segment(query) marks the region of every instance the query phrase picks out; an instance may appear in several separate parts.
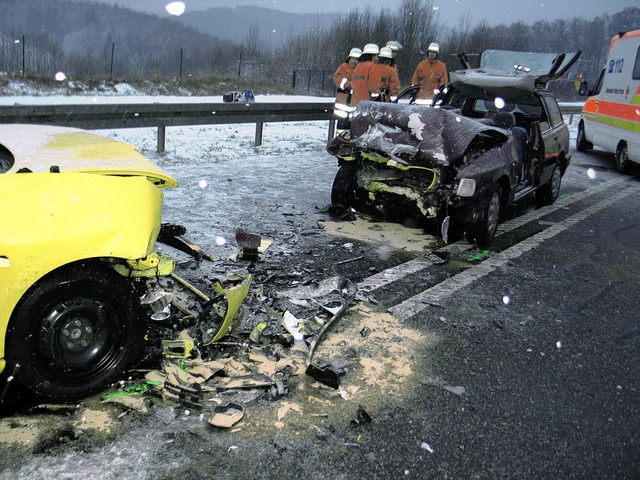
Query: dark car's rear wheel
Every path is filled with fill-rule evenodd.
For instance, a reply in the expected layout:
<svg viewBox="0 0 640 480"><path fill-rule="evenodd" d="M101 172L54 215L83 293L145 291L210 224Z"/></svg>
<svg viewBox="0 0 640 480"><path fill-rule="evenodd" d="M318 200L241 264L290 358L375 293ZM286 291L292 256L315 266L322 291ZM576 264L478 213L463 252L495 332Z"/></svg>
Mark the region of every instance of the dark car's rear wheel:
<svg viewBox="0 0 640 480"><path fill-rule="evenodd" d="M576 143L576 149L581 152L587 152L593 148L593 144L587 141L585 135L584 130L584 126L581 121L578 126L578 129Z"/></svg>
<svg viewBox="0 0 640 480"><path fill-rule="evenodd" d="M42 280L27 294L14 313L7 334L7 353L8 371L12 372L17 364L15 381L36 397L54 401L63 401L81 398L101 390L122 377L138 356L143 343L144 321L138 314L137 297L131 284L114 271L94 265L84 265L56 272Z"/></svg>
<svg viewBox="0 0 640 480"><path fill-rule="evenodd" d="M491 192L487 203L480 218L477 222L468 225L466 231L466 237L469 242L482 248L488 246L492 241L495 236L502 212L502 205L501 192L500 188L496 186Z"/></svg>
<svg viewBox="0 0 640 480"><path fill-rule="evenodd" d="M544 206L553 204L558 198L561 186L562 175L559 167L556 165L548 182L536 190L536 199L539 206Z"/></svg>
<svg viewBox="0 0 640 480"><path fill-rule="evenodd" d="M628 151L626 142L622 142L618 145L615 156L617 170L621 173L629 173L631 169L631 162L628 158Z"/></svg>

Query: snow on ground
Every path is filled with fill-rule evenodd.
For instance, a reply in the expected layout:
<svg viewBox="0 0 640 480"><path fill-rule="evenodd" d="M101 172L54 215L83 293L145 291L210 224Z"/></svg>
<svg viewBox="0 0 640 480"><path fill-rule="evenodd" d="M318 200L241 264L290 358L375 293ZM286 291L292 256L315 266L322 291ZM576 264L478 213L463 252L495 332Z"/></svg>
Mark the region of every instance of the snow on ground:
<svg viewBox="0 0 640 480"><path fill-rule="evenodd" d="M139 128L96 130L98 134L131 144L166 170L180 182L178 188L165 191L163 221L185 225L192 240L218 258L228 256L235 252L233 235L238 227L265 236L277 237L290 234L291 230L300 227L312 228L318 219L318 213L330 203L330 189L337 167L337 161L325 151L329 121L270 123L264 125L262 146L254 146L255 124L170 127L166 128L166 154L156 154L157 128ZM146 96L142 95L112 96L28 96L0 97L0 105L111 103L221 103L221 97ZM256 102L328 102L328 97L257 95ZM572 123L568 125L573 141L576 136L578 115L574 115ZM273 217L282 220L274 224ZM570 118L567 114L564 121L569 122Z"/></svg>

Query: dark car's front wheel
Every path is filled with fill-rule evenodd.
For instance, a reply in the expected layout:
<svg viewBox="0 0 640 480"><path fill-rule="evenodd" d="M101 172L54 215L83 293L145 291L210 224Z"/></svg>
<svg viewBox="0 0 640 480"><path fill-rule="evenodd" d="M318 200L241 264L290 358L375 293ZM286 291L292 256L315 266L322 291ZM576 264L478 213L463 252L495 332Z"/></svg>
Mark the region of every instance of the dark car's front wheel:
<svg viewBox="0 0 640 480"><path fill-rule="evenodd" d="M137 297L131 284L116 272L96 265L83 265L58 271L41 280L23 299L12 317L7 333L7 355L8 371L15 371L15 381L37 398L52 401L74 400L98 392L123 376L137 358L143 343L144 321L139 315Z"/></svg>
<svg viewBox="0 0 640 480"><path fill-rule="evenodd" d="M357 176L358 163L355 161L347 161L340 166L337 172L333 182L331 194L331 201L333 205L340 205L345 208L349 208L356 207L357 189L356 174Z"/></svg>
<svg viewBox="0 0 640 480"><path fill-rule="evenodd" d="M556 165L548 182L540 187L536 192L536 199L539 206L552 205L558 198L561 187L562 174L558 165Z"/></svg>
<svg viewBox="0 0 640 480"><path fill-rule="evenodd" d="M467 225L466 233L466 237L469 242L482 248L488 246L492 241L495 236L502 212L502 205L501 192L500 188L496 186L490 193L488 201L484 208L480 219L475 223Z"/></svg>

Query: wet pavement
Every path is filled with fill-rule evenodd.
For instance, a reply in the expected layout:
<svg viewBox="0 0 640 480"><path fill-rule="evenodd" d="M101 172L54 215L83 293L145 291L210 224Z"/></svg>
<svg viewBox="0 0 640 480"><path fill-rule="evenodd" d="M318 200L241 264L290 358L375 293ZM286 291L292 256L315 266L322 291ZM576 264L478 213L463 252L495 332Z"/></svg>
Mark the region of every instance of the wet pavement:
<svg viewBox="0 0 640 480"><path fill-rule="evenodd" d="M305 374L295 375L288 369L286 392L271 386L252 398L250 388L234 392L233 402L244 406L244 416L228 429L209 424L218 401L200 411L150 396L146 413L103 402L99 396L66 408L52 407L2 418L0 438L19 438L25 441L3 446L0 478L78 478L301 478L570 478L640 478L640 446L636 435L640 427L638 293L640 228L634 219L640 206L638 179L612 173L605 157L576 155L557 205L539 210L526 209L500 229L502 233L490 251L479 251L462 240L446 247L435 244L426 250L390 247L388 243L327 234L330 219L319 215L309 223L297 222L296 242L273 250L273 257L250 268L257 279L279 292L341 276L358 285L360 297L319 343L315 357L340 373L340 389L329 388ZM220 348L236 353L251 346L253 353L269 353L270 340L252 345L249 324L242 335ZM380 232L376 225L358 221L370 233Z"/></svg>

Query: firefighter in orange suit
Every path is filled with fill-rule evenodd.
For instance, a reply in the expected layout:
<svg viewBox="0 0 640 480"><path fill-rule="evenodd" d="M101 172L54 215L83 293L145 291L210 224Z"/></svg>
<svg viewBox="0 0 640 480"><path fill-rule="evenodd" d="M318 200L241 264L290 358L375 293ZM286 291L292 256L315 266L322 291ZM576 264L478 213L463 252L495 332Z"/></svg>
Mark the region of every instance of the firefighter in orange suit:
<svg viewBox="0 0 640 480"><path fill-rule="evenodd" d="M438 60L439 54L439 45L436 43L431 43L428 48L427 53L427 58L419 63L412 77L412 85L420 85L420 90L415 100L423 100L432 99L434 95L434 91L443 84L448 82L446 67L444 63Z"/></svg>
<svg viewBox="0 0 640 480"><path fill-rule="evenodd" d="M337 130L343 130L349 128L349 120L351 108L351 79L353 71L357 65L362 52L359 48L352 48L345 62L340 65L332 77L337 90L337 95L334 107L334 115L338 117Z"/></svg>
<svg viewBox="0 0 640 480"><path fill-rule="evenodd" d="M402 50L403 46L398 40L387 41L386 47L390 48L392 52L392 59L390 64L396 71L398 70L397 63L397 57L398 53Z"/></svg>
<svg viewBox="0 0 640 480"><path fill-rule="evenodd" d="M393 57L393 53L390 47L382 47L379 53L377 66L373 73L374 77L374 81L378 83L378 92L379 96L376 100L388 102L395 100L400 90L400 82L397 70L392 67L391 64ZM375 99L376 95L372 95Z"/></svg>
<svg viewBox="0 0 640 480"><path fill-rule="evenodd" d="M372 95L379 95L380 91L379 86L379 80L375 72L377 65L377 56L379 52L379 47L375 44L367 44L364 48L358 64L354 70L352 76L352 94L351 105L354 109L362 100L373 100Z"/></svg>

